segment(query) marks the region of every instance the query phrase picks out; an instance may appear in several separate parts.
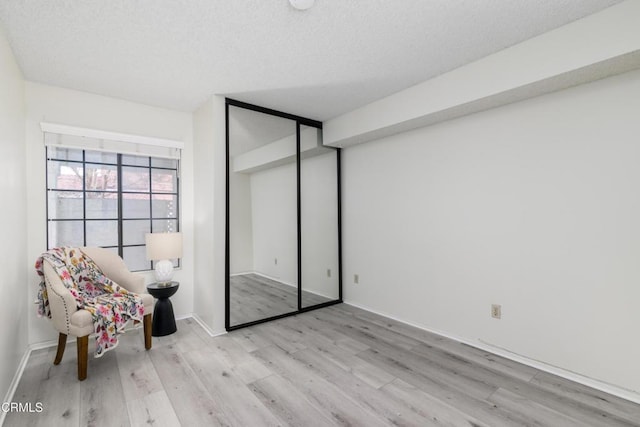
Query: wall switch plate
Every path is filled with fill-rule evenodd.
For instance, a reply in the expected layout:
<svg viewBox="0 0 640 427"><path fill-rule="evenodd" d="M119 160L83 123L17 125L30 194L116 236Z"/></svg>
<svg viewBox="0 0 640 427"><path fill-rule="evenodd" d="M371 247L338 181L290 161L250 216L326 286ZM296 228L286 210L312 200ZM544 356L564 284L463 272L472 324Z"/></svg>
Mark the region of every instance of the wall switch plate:
<svg viewBox="0 0 640 427"><path fill-rule="evenodd" d="M354 274L354 283L357 284L359 283L359 276L358 274Z"/></svg>
<svg viewBox="0 0 640 427"><path fill-rule="evenodd" d="M327 277L330 278L331 276L331 269L327 269Z"/></svg>
<svg viewBox="0 0 640 427"><path fill-rule="evenodd" d="M274 263L276 266L278 262L276 261L278 261L277 258L274 258Z"/></svg>
<svg viewBox="0 0 640 427"><path fill-rule="evenodd" d="M497 304L492 304L491 307L491 315L493 318L500 319L501 317L501 305Z"/></svg>

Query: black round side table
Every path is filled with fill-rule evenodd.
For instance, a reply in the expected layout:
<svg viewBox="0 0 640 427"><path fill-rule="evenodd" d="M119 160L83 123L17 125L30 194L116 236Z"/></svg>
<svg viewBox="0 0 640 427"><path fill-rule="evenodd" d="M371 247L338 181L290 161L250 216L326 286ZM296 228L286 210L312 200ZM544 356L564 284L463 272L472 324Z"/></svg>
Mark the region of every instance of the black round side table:
<svg viewBox="0 0 640 427"><path fill-rule="evenodd" d="M179 287L179 282L172 281L168 283L152 283L147 285L147 289L150 294L157 299L154 309L152 328L152 335L157 337L169 335L177 331L177 329L172 304L169 298L176 293Z"/></svg>

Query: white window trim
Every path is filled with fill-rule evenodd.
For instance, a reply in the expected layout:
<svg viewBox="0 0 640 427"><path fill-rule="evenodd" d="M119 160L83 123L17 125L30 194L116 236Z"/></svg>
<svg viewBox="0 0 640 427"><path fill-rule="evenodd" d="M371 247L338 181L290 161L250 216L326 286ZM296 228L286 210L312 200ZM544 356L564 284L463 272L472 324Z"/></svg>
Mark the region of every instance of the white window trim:
<svg viewBox="0 0 640 427"><path fill-rule="evenodd" d="M40 122L41 128L45 134L60 135L64 135L87 138L81 146L74 144L68 144L70 148L80 148L99 151L104 151L117 152L127 154L134 154L147 155L155 157L163 157L180 158L180 152L184 147L184 141L152 137L85 128L46 122ZM162 147L169 149L170 154L161 155L160 153L150 152L144 149L144 146ZM45 145L52 146L67 146L63 143L51 138L45 138Z"/></svg>

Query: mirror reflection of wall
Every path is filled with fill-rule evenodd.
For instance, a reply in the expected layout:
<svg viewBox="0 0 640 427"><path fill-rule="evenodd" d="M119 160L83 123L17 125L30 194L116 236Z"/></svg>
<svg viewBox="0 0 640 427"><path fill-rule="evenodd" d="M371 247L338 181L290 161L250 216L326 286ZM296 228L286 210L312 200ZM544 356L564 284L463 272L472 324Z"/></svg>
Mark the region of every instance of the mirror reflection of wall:
<svg viewBox="0 0 640 427"><path fill-rule="evenodd" d="M339 155L336 149L323 147L321 128L303 125L300 121L228 103L228 236L228 328L296 312L304 308L338 301L340 297L340 285L338 209L338 167ZM298 162L298 135L300 156Z"/></svg>
<svg viewBox="0 0 640 427"><path fill-rule="evenodd" d="M301 125L301 172L300 176L301 194L302 282L302 306L306 307L338 299L339 294L338 211L337 207L338 195L337 151L322 146L322 133L320 129Z"/></svg>
<svg viewBox="0 0 640 427"><path fill-rule="evenodd" d="M294 121L237 107L229 106L229 225L230 297L231 325L236 325L291 312L297 311L297 232L296 211L297 197L296 162L296 125Z"/></svg>

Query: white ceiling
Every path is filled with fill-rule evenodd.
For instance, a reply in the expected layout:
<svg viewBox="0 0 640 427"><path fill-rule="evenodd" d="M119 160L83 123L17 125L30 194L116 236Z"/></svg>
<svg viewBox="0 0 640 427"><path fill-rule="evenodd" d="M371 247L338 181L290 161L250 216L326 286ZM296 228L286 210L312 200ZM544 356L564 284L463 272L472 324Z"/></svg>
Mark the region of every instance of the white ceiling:
<svg viewBox="0 0 640 427"><path fill-rule="evenodd" d="M314 7L306 11L296 11L284 0L1 0L0 21L27 80L90 92L183 111L193 111L212 94L220 94L318 120L325 120L617 3L621 0L317 0Z"/></svg>

